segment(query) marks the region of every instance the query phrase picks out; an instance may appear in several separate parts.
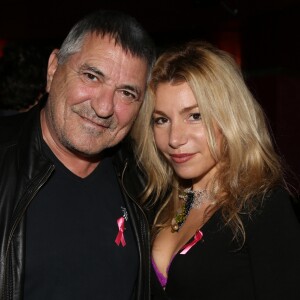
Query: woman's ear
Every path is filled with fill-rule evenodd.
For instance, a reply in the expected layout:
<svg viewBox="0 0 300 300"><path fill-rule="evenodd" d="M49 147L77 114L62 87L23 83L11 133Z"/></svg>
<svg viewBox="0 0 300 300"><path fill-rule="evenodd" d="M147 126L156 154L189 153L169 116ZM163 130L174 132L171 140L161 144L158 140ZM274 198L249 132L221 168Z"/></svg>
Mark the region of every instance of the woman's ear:
<svg viewBox="0 0 300 300"><path fill-rule="evenodd" d="M54 75L57 69L58 65L58 60L57 55L59 51L59 49L54 49L50 55L48 62L47 76L47 80L46 91L49 92L53 78Z"/></svg>

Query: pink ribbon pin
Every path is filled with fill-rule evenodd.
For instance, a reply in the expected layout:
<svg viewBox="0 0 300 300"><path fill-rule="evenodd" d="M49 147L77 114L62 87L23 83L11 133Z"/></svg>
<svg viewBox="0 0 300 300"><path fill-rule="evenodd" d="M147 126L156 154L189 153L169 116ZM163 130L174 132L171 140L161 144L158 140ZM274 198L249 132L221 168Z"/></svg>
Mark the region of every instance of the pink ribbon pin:
<svg viewBox="0 0 300 300"><path fill-rule="evenodd" d="M199 232L198 230L194 236L194 237L193 241L185 245L182 249L184 249L179 253L185 255L194 245L202 239L203 235L203 234L199 229Z"/></svg>
<svg viewBox="0 0 300 300"><path fill-rule="evenodd" d="M119 231L115 240L115 242L119 247L120 243L121 243L123 247L126 245L124 234L125 228L125 218L123 217L119 217L121 218L117 219L117 223L118 225Z"/></svg>

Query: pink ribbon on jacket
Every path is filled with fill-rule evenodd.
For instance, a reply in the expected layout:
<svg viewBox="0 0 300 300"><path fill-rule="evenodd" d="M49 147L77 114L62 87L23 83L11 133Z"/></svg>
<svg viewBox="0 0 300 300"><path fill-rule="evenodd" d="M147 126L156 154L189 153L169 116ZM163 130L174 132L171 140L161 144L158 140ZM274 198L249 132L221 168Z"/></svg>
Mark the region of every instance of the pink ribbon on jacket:
<svg viewBox="0 0 300 300"><path fill-rule="evenodd" d="M203 234L199 229L194 236L194 237L193 241L185 245L182 249L183 249L180 253L180 254L184 254L183 255L187 253L194 245L202 239L203 235Z"/></svg>
<svg viewBox="0 0 300 300"><path fill-rule="evenodd" d="M120 243L121 243L123 247L126 245L124 234L125 228L125 218L123 217L119 217L121 218L117 219L117 223L118 225L119 231L115 240L115 242L119 247Z"/></svg>

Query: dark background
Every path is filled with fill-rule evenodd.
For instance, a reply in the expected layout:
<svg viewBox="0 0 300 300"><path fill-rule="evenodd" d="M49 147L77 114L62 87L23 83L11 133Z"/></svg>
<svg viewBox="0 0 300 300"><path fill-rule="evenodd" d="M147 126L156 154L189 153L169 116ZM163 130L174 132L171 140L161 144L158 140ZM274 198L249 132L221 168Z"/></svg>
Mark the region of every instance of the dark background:
<svg viewBox="0 0 300 300"><path fill-rule="evenodd" d="M193 0L171 1L157 0L149 1L127 0L65 0L41 1L37 3L18 0L0 1L0 46L10 40L25 40L51 47L58 47L73 24L86 13L99 8L118 9L129 13L137 18L144 26L154 39L159 50L168 45L176 42L194 38L207 40L232 54L241 66L250 89L265 109L280 152L287 164L299 180L300 176L299 142L300 116L299 110L300 103L300 0ZM292 180L295 185L299 188L296 181Z"/></svg>

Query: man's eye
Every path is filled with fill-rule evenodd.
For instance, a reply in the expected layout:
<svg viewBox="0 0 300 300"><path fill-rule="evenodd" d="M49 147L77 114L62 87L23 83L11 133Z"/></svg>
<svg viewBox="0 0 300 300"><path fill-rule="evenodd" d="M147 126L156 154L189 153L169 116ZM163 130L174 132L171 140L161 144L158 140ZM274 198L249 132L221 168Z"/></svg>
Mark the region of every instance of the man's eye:
<svg viewBox="0 0 300 300"><path fill-rule="evenodd" d="M132 93L128 91L123 91L123 94L127 97L135 98L136 96Z"/></svg>
<svg viewBox="0 0 300 300"><path fill-rule="evenodd" d="M137 96L137 95L131 92L126 90L122 90L122 98L126 100L131 102L136 101L138 97Z"/></svg>
<svg viewBox="0 0 300 300"><path fill-rule="evenodd" d="M84 73L84 74L89 80L93 81L97 80L97 78L94 74L90 73Z"/></svg>

